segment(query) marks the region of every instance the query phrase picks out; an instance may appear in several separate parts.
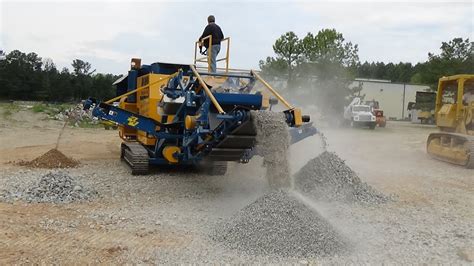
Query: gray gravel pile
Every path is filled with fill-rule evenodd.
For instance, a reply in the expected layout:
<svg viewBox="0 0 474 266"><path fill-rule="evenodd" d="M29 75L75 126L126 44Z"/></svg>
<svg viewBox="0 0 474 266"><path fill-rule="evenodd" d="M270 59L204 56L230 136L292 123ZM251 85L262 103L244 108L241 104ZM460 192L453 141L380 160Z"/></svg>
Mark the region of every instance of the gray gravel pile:
<svg viewBox="0 0 474 266"><path fill-rule="evenodd" d="M295 188L307 196L317 200L330 201L341 201L351 203L383 203L390 199L362 181L352 169L345 164L345 162L334 153L325 151L317 157L311 160L295 174L294 181Z"/></svg>
<svg viewBox="0 0 474 266"><path fill-rule="evenodd" d="M289 139L288 127L285 121L285 116L282 112L260 111L252 112L252 117L255 122L257 133L257 144L258 154L261 154L264 158L263 164L266 168L266 177L270 185L275 188L287 188L291 186L289 166L288 159Z"/></svg>
<svg viewBox="0 0 474 266"><path fill-rule="evenodd" d="M70 124L76 127L78 127L81 122L85 122L93 124L97 124L100 122L95 118L93 117L92 112L92 108L89 110L85 110L83 109L83 105L84 104L80 103L78 104L54 115L54 119L62 121L66 121Z"/></svg>
<svg viewBox="0 0 474 266"><path fill-rule="evenodd" d="M49 172L41 177L38 182L31 183L25 188L13 188L0 194L0 199L3 201L24 200L28 202L43 203L68 203L78 201L88 201L98 196L98 193L94 190L86 188L65 172L57 171L59 172Z"/></svg>
<svg viewBox="0 0 474 266"><path fill-rule="evenodd" d="M348 244L335 230L329 223L316 212L282 190L277 190L265 195L243 209L224 223L218 226L211 236L215 240L221 243L229 249L237 249L249 255L269 255L283 257L318 257L339 254L347 251Z"/></svg>

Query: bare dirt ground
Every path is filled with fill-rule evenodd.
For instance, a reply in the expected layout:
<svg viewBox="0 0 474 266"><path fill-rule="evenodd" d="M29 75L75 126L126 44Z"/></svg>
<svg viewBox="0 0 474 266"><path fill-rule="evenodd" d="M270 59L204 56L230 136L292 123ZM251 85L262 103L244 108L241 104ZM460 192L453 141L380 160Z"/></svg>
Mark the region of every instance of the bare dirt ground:
<svg viewBox="0 0 474 266"><path fill-rule="evenodd" d="M12 203L0 202L0 264L35 263L214 263L301 263L305 264L346 263L418 263L469 264L474 258L473 228L474 214L474 171L432 160L425 154L425 139L436 127L389 121L385 129L368 130L362 129L323 129L329 141L329 150L337 152L359 175L361 179L385 194L393 194L396 201L376 206L344 205L303 200L323 215L354 244L354 249L350 254L319 258L282 258L245 255L233 250L227 250L207 237L216 224L254 200L268 190L260 158L256 158L247 165L231 165L227 176L204 176L188 171L154 169L151 175L144 176L131 176L128 167L119 161L119 140L117 132L98 129L66 128L58 148L63 153L81 162L80 167L66 170L70 175L78 178L82 183L98 191L100 198L86 203L57 204L16 202ZM49 171L45 169L30 169L14 165L11 161L33 159L54 147L62 122L46 120L44 115L21 111L0 122L0 190L6 189L13 183L27 185ZM314 136L292 146L290 160L293 173L321 151L319 138Z"/></svg>

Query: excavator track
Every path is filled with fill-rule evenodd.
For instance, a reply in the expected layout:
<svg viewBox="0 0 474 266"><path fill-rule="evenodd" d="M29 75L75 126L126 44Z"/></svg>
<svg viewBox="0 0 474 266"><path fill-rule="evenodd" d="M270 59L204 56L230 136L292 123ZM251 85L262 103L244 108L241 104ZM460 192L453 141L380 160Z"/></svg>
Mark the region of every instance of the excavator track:
<svg viewBox="0 0 474 266"><path fill-rule="evenodd" d="M474 169L474 137L466 135L454 133L442 132L437 133L433 133L429 135L427 143L427 151L429 155L436 159L458 165L464 166L469 169ZM454 147L452 143L456 144ZM444 141L441 139L444 138Z"/></svg>
<svg viewBox="0 0 474 266"><path fill-rule="evenodd" d="M123 142L121 146L121 159L125 161L130 167L132 171L132 175L143 175L148 173L149 169L149 158L148 151L140 143L136 142Z"/></svg>
<svg viewBox="0 0 474 266"><path fill-rule="evenodd" d="M470 169L474 169L474 140L471 140L470 143L470 153L468 163L466 164L466 168Z"/></svg>

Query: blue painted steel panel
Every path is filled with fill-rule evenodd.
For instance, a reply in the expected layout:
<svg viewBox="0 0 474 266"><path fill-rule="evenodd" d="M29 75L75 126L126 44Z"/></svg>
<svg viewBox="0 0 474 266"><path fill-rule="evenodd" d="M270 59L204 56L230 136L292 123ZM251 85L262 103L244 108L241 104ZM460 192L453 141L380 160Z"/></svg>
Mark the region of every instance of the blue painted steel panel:
<svg viewBox="0 0 474 266"><path fill-rule="evenodd" d="M262 95L252 94L244 94L224 93L213 93L220 105L234 105L250 107L253 109L260 109L262 104Z"/></svg>
<svg viewBox="0 0 474 266"><path fill-rule="evenodd" d="M127 92L135 90L137 85L137 81L138 71L134 70L130 70L128 74L127 83ZM133 94L129 96L128 95L127 102L136 102L136 94Z"/></svg>
<svg viewBox="0 0 474 266"><path fill-rule="evenodd" d="M180 69L182 69L184 73L188 73L190 69L189 65L168 63L156 62L151 65L152 71L153 73L170 75L176 73Z"/></svg>
<svg viewBox="0 0 474 266"><path fill-rule="evenodd" d="M144 131L152 135L156 135L156 129L157 123L153 119L145 117L114 106L101 103L98 107L94 108L93 113L94 116L102 118L106 120L117 122L118 124L138 129L139 130Z"/></svg>

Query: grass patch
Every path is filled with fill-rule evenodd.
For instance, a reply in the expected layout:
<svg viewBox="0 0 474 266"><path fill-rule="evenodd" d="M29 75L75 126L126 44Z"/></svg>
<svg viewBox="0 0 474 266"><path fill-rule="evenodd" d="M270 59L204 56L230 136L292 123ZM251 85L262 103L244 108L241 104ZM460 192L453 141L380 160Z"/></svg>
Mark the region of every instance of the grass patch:
<svg viewBox="0 0 474 266"><path fill-rule="evenodd" d="M49 116L53 116L66 110L74 106L73 104L68 104L64 103L60 104L52 104L46 103L48 104L41 103L37 103L39 104L35 104L32 108L32 111L36 113L45 113L49 115Z"/></svg>
<svg viewBox="0 0 474 266"><path fill-rule="evenodd" d="M9 117L14 113L12 111L7 109L8 110L4 110L3 115L5 117Z"/></svg>
<svg viewBox="0 0 474 266"><path fill-rule="evenodd" d="M94 123L91 121L90 121L85 120L81 121L77 123L78 127L83 128L102 128L105 126L100 123Z"/></svg>
<svg viewBox="0 0 474 266"><path fill-rule="evenodd" d="M40 104L42 103L38 104L35 104L32 108L31 110L36 113L45 112L47 108L48 107L44 104Z"/></svg>
<svg viewBox="0 0 474 266"><path fill-rule="evenodd" d="M1 102L0 107L3 111L2 114L4 118L8 118L12 116L14 113L18 112L21 108L18 104L12 103L2 103Z"/></svg>

